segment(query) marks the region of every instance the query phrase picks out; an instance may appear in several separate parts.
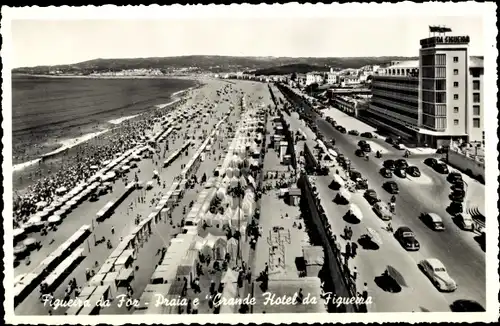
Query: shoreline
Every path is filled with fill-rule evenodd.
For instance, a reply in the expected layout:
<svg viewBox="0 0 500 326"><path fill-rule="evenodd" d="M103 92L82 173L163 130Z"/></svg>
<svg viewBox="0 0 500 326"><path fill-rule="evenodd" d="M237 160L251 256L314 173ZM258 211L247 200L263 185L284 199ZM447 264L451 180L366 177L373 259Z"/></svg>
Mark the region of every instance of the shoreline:
<svg viewBox="0 0 500 326"><path fill-rule="evenodd" d="M123 122L138 118L144 114L147 110L143 111L145 112L129 116L119 117L105 121L104 124L110 124L110 127L94 132L90 132L76 137L57 140L53 143L59 145L59 147L49 152L27 161L16 163L12 165L12 172L17 173L43 160L57 155L67 150L93 139L106 132L118 126ZM153 105L148 109L157 108L165 108L174 104L182 100L184 94L190 91L203 86L205 84L194 78L195 85L183 90L178 91L170 95L171 102ZM41 76L51 78L60 76ZM38 75L25 75L28 76L38 77ZM50 139L46 144L51 144Z"/></svg>

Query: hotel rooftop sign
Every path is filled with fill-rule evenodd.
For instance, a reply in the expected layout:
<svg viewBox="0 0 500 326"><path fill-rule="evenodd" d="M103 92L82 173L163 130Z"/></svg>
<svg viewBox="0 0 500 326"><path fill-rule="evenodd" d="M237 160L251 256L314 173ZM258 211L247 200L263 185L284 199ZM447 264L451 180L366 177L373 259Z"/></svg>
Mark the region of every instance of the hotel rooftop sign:
<svg viewBox="0 0 500 326"><path fill-rule="evenodd" d="M471 41L470 40L469 36L434 36L432 37L420 40L420 44L422 48L434 47L435 45L442 44L467 44Z"/></svg>

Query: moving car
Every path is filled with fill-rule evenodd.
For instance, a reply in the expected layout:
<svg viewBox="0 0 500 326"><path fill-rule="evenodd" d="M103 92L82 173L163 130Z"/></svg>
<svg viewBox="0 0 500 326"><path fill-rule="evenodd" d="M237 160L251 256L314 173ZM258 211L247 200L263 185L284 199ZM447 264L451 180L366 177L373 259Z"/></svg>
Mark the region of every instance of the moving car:
<svg viewBox="0 0 500 326"><path fill-rule="evenodd" d="M387 190L390 194L398 194L399 192L398 185L393 181L388 181L383 184L383 188Z"/></svg>
<svg viewBox="0 0 500 326"><path fill-rule="evenodd" d="M451 278L442 262L435 258L429 258L431 259L422 260L418 265L422 271L431 281L436 288L440 291L452 292L457 289L457 285L455 281Z"/></svg>
<svg viewBox="0 0 500 326"><path fill-rule="evenodd" d="M365 152L371 152L371 146L368 144L366 144L362 146L362 150Z"/></svg>
<svg viewBox="0 0 500 326"><path fill-rule="evenodd" d="M369 132L364 132L359 136L363 137L368 138L373 138L373 134Z"/></svg>
<svg viewBox="0 0 500 326"><path fill-rule="evenodd" d="M380 174L386 178L391 178L392 176L392 172L391 170L386 168L382 168L380 171Z"/></svg>
<svg viewBox="0 0 500 326"><path fill-rule="evenodd" d="M397 168L395 171L395 174L400 177L402 178L406 178L407 174L406 176L406 170L401 168Z"/></svg>
<svg viewBox="0 0 500 326"><path fill-rule="evenodd" d="M406 169L407 174L408 174L413 177L420 177L421 175L421 173L417 166L411 166Z"/></svg>
<svg viewBox="0 0 500 326"><path fill-rule="evenodd" d="M422 221L429 226L435 231L444 231L445 229L442 218L438 215L434 213L423 213L421 216Z"/></svg>
<svg viewBox="0 0 500 326"><path fill-rule="evenodd" d="M366 200L367 200L370 205L372 205L380 201L380 199L378 199L376 191L372 189L369 189L365 191L364 196Z"/></svg>
<svg viewBox="0 0 500 326"><path fill-rule="evenodd" d="M448 174L447 179L449 182L455 184L453 183L462 182L463 184L463 179L461 174L458 172L452 172Z"/></svg>
<svg viewBox="0 0 500 326"><path fill-rule="evenodd" d="M410 228L405 226L402 226L397 229L395 233L395 237L405 250L412 251L417 251L420 249L420 245L414 234Z"/></svg>
<svg viewBox="0 0 500 326"><path fill-rule="evenodd" d="M364 140L360 140L357 144L360 148L367 144L368 143Z"/></svg>
<svg viewBox="0 0 500 326"><path fill-rule="evenodd" d="M396 160L395 164L396 168L400 169L404 169L408 168L408 164L406 160L402 159L397 159L399 160Z"/></svg>
<svg viewBox="0 0 500 326"><path fill-rule="evenodd" d="M380 201L374 204L373 207L374 212L383 220L386 221L392 220L393 214L392 214L388 205L389 204Z"/></svg>
<svg viewBox="0 0 500 326"><path fill-rule="evenodd" d="M438 162L434 167L434 169L438 172L442 174L448 174L449 172L448 168L446 164L442 162Z"/></svg>
<svg viewBox="0 0 500 326"><path fill-rule="evenodd" d="M360 149L356 149L355 154L356 156L363 157L365 156L365 152L364 151Z"/></svg>
<svg viewBox="0 0 500 326"><path fill-rule="evenodd" d="M404 144L398 143L399 144L395 144L394 147L399 150L403 150L406 149L406 148Z"/></svg>
<svg viewBox="0 0 500 326"><path fill-rule="evenodd" d="M394 160L386 160L385 162L384 160L383 166L388 169L393 170L395 169L395 164Z"/></svg>
<svg viewBox="0 0 500 326"><path fill-rule="evenodd" d="M434 166L438 163L437 159L433 158L428 158L424 160L424 164L425 164L433 168L434 168Z"/></svg>
<svg viewBox="0 0 500 326"><path fill-rule="evenodd" d="M359 134L360 133L356 130L351 130L347 133L351 135L358 136Z"/></svg>
<svg viewBox="0 0 500 326"><path fill-rule="evenodd" d="M472 231L474 228L474 223L472 218L470 214L460 213L456 215L455 216L456 221L463 230Z"/></svg>

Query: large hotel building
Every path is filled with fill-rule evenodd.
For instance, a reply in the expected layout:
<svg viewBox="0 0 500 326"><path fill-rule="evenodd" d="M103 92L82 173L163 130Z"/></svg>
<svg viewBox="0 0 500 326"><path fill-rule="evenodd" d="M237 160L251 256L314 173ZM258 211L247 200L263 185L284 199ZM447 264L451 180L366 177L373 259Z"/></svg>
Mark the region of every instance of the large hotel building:
<svg viewBox="0 0 500 326"><path fill-rule="evenodd" d="M452 139L460 139L472 143L484 143L483 75L483 57L471 57L468 52L469 36L449 36L441 35L420 40L419 60L400 62L394 62L373 76L372 85L373 97L367 110L363 112L363 116L371 120L380 128L399 136L408 142L420 145L426 144L432 147L444 145Z"/></svg>

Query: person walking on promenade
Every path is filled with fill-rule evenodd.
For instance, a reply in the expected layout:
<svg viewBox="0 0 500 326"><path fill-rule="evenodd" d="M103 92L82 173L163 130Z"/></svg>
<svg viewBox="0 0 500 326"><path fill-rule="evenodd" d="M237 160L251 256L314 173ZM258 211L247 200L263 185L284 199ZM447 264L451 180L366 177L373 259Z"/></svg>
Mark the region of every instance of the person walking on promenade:
<svg viewBox="0 0 500 326"><path fill-rule="evenodd" d="M345 250L345 254L346 258L351 256L351 247L350 242L347 242L346 245Z"/></svg>
<svg viewBox="0 0 500 326"><path fill-rule="evenodd" d="M358 246L356 242L352 242L351 249L351 257L354 258L355 258L357 254L357 250Z"/></svg>

